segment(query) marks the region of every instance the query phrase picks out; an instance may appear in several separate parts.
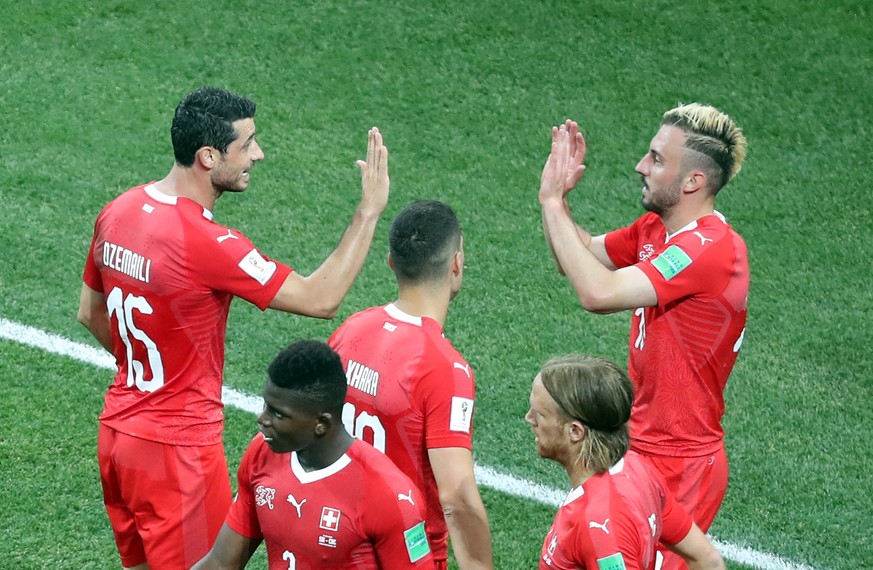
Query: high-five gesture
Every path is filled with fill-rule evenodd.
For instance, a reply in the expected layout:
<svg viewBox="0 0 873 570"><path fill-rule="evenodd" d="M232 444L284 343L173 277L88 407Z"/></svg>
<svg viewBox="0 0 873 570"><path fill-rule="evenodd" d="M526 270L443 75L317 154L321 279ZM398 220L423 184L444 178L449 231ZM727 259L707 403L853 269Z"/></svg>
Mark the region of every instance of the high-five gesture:
<svg viewBox="0 0 873 570"><path fill-rule="evenodd" d="M584 172L585 168L583 164L586 152L586 145L585 140L576 122L568 119L562 126L552 128L552 140L551 151L542 173L539 197L541 203L550 199L562 200L567 193L572 190Z"/></svg>
<svg viewBox="0 0 873 570"><path fill-rule="evenodd" d="M382 213L387 205L390 183L388 172L388 149L384 146L381 133L377 127L372 127L368 133L368 144L366 161L359 160L355 163L361 169L362 183L362 190L361 207L378 216Z"/></svg>

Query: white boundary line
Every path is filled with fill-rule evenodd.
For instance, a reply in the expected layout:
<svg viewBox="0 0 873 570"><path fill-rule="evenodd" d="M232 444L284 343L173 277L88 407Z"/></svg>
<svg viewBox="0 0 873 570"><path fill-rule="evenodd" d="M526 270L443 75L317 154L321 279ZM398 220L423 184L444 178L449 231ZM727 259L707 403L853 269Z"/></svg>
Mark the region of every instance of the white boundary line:
<svg viewBox="0 0 873 570"><path fill-rule="evenodd" d="M0 317L0 337L109 370L115 369L114 358L101 349L75 342L60 336L50 333ZM492 467L475 464L475 475L479 484L513 496L557 507L563 502L567 492L555 489L502 472ZM771 554L760 552L750 548L721 541L710 537L725 558L763 570L814 570L812 567L792 562ZM256 414L262 410L262 399L225 386L222 392L223 401L226 405Z"/></svg>

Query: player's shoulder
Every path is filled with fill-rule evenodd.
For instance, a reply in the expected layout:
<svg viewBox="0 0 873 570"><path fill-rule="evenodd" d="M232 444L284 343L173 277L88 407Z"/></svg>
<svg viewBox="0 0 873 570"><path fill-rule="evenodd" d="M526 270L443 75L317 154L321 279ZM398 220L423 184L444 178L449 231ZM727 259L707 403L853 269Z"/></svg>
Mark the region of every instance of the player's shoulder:
<svg viewBox="0 0 873 570"><path fill-rule="evenodd" d="M410 479L384 454L365 441L355 439L347 453L357 467L362 471L362 476L370 483L366 486L371 489L376 488L383 487L390 490L411 485Z"/></svg>

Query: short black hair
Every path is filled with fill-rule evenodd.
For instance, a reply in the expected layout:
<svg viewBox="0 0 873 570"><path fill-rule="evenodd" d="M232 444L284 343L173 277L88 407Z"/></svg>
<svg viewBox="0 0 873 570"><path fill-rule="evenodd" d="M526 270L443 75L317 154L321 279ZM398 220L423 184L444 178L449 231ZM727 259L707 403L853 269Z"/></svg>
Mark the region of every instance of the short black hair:
<svg viewBox="0 0 873 570"><path fill-rule="evenodd" d="M461 248L461 232L459 222L453 210L446 204L433 200L416 201L403 209L394 219L389 230L389 246L395 274L399 282L412 282L416 283L441 278L447 271L453 255Z"/></svg>
<svg viewBox="0 0 873 570"><path fill-rule="evenodd" d="M176 108L171 128L171 135L175 159L180 166L192 166L196 151L205 146L215 147L224 155L229 145L238 137L231 123L243 119L254 118L256 105L253 101L221 88L209 87L201 87L190 93L182 100Z"/></svg>
<svg viewBox="0 0 873 570"><path fill-rule="evenodd" d="M298 392L304 396L306 401L296 403L318 408L321 411L340 414L345 400L347 387L345 374L340 356L325 343L317 340L299 340L281 351L268 366L268 375L270 382L281 388Z"/></svg>

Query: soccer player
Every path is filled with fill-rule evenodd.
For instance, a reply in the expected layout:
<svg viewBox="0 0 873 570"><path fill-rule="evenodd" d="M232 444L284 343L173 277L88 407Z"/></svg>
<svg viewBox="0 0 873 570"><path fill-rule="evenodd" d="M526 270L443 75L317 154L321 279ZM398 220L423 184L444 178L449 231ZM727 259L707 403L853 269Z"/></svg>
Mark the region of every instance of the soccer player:
<svg viewBox="0 0 873 570"><path fill-rule="evenodd" d="M254 102L218 88L201 88L187 95L176 108L171 130L175 163L165 179L132 188L108 204L98 216L84 271L78 318L107 350L115 356L118 370L105 398L98 438L98 455L105 503L124 567L188 568L209 551L232 499L221 435L223 422L221 395L226 324L230 302L236 295L258 306L322 318L332 318L365 261L376 223L388 199L387 152L377 129L370 130L366 162L357 161L362 173L362 197L352 220L335 251L308 278L264 255L240 232L212 221L215 200L225 192L245 192L253 167L265 156L256 139Z"/></svg>
<svg viewBox="0 0 873 570"><path fill-rule="evenodd" d="M649 211L628 227L594 237L573 222L565 196L582 176L586 144L573 120L553 129L552 151L543 171L539 195L545 234L560 271L566 274L587 311L602 313L633 309L629 342L629 372L636 394L631 423L631 447L652 462L663 474L671 491L704 531L708 530L724 498L728 480L728 467L723 440L724 388L741 346L746 323L749 274L747 251L743 240L714 208L715 196L739 171L746 153L746 139L730 117L712 107L695 103L679 106L665 113L649 148L635 168L642 178L642 206ZM664 569L682 568L681 561L667 552Z"/></svg>
<svg viewBox="0 0 873 570"><path fill-rule="evenodd" d="M195 569L242 569L262 540L266 543L270 569L318 570L329 568L356 570L434 568L424 528L424 503L416 487L388 458L364 442L353 439L342 425L341 414L347 387L342 363L338 355L321 341L298 341L280 352L268 368L268 380L263 391L264 409L258 419L260 432L245 451L238 473L238 492L214 546Z"/></svg>
<svg viewBox="0 0 873 570"><path fill-rule="evenodd" d="M457 217L450 207L438 201L420 201L407 206L393 221L389 230L389 262L398 283L397 301L352 315L331 337L329 344L341 354L349 387L343 418L348 430L357 437L370 441L414 481L424 494L427 505L427 531L437 568L447 567L447 536L451 537L453 552L461 570L492 568L492 553L488 520L474 477L472 453L472 423L474 407L474 379L471 367L445 337L443 331L449 304L461 288L464 265L463 241Z"/></svg>
<svg viewBox="0 0 873 570"><path fill-rule="evenodd" d="M628 425L633 399L631 380L616 366L606 359L580 355L569 355L550 360L535 377L530 396L530 408L524 418L534 431L537 451L540 456L560 463L567 472L572 488L557 514L544 542L539 562L539 569L568 570L582 568L606 570L652 570L656 568L656 544L665 544L687 562L692 570L724 570L724 561L703 533L672 497L659 473L633 451L629 451Z"/></svg>

